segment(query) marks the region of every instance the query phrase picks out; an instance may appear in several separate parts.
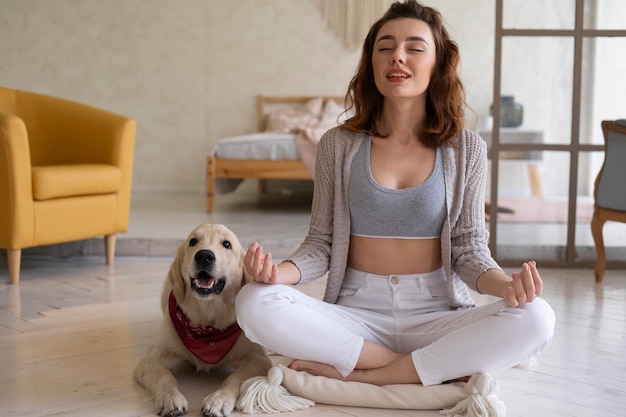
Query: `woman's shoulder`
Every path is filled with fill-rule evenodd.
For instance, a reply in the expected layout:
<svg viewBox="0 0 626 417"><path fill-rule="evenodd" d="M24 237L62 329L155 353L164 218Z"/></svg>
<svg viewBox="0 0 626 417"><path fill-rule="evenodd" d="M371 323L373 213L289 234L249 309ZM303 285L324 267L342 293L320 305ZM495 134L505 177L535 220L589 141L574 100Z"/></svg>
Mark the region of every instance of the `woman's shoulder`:
<svg viewBox="0 0 626 417"><path fill-rule="evenodd" d="M452 144L451 148L464 153L469 153L469 154L486 152L487 146L485 140L475 131L464 127L459 136L450 144Z"/></svg>
<svg viewBox="0 0 626 417"><path fill-rule="evenodd" d="M460 167L464 166L469 168L477 164L486 164L488 159L486 142L481 138L479 134L472 130L465 128L455 140L451 142L442 149L444 158L444 166L451 170L453 166Z"/></svg>
<svg viewBox="0 0 626 417"><path fill-rule="evenodd" d="M363 135L362 133L355 132L341 125L339 125L332 128L325 132L323 136L343 137L349 139L353 139Z"/></svg>
<svg viewBox="0 0 626 417"><path fill-rule="evenodd" d="M471 145L481 144L485 143L484 139L474 130L468 128L464 128L461 133L461 138L462 136L463 141Z"/></svg>
<svg viewBox="0 0 626 417"><path fill-rule="evenodd" d="M337 126L330 129L324 133L320 141L318 146L323 147L331 147L335 149L342 149L347 147L355 141L362 140L363 134L352 131L341 126Z"/></svg>

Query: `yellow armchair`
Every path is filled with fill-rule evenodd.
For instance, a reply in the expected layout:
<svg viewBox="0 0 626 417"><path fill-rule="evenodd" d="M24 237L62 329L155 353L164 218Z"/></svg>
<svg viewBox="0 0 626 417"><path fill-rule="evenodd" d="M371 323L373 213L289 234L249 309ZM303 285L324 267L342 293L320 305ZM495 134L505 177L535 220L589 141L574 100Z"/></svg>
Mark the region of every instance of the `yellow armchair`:
<svg viewBox="0 0 626 417"><path fill-rule="evenodd" d="M135 120L79 103L50 96L0 87L0 248L6 249L10 282L18 284L22 248L80 240L104 235L106 264L113 264L116 233L125 232L128 227L135 132Z"/></svg>

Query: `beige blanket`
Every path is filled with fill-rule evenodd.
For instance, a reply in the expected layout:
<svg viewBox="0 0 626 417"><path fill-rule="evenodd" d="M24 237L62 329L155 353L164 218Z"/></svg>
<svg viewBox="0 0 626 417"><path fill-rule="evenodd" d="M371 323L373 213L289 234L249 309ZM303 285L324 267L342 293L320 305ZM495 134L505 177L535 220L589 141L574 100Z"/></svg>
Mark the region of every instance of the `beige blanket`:
<svg viewBox="0 0 626 417"><path fill-rule="evenodd" d="M327 100L324 104L324 106L318 121L316 124L310 127L300 128L296 130L296 136L295 141L297 149L302 160L311 177L315 177L315 160L317 144L325 132L341 123L345 120L344 115L344 107L333 100Z"/></svg>
<svg viewBox="0 0 626 417"><path fill-rule="evenodd" d="M301 159L312 178L316 177L315 176L315 161L317 144L321 138L321 135L314 137L309 136L304 132L299 132L295 138L295 143L299 154Z"/></svg>

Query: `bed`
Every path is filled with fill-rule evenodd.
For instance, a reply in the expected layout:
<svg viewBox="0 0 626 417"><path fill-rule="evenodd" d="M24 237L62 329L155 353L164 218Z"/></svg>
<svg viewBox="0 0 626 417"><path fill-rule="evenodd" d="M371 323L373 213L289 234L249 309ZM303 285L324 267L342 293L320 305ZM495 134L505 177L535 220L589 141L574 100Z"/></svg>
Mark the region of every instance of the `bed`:
<svg viewBox="0 0 626 417"><path fill-rule="evenodd" d="M234 191L240 182L246 179L257 179L259 183L259 193L264 193L266 180L313 180L312 163L314 157L316 140L320 138L322 133L339 123L344 109L344 98L336 96L269 96L259 95L257 99L257 133L248 134L220 139L207 159L206 184L206 209L209 213L213 212L216 195Z"/></svg>

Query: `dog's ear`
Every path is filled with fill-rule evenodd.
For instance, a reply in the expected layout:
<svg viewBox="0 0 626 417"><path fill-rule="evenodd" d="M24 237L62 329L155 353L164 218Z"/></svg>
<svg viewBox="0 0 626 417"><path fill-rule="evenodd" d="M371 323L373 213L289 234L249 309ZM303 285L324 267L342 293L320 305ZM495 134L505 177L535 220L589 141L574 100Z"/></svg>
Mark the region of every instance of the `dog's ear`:
<svg viewBox="0 0 626 417"><path fill-rule="evenodd" d="M241 281L241 287L242 287L246 284L253 281L252 277L248 272L244 264L244 260L243 255L240 259L240 268L242 272Z"/></svg>
<svg viewBox="0 0 626 417"><path fill-rule="evenodd" d="M170 266L167 278L177 300L182 301L185 295L187 289L185 283L182 269L186 242L184 242L178 246L176 255Z"/></svg>

